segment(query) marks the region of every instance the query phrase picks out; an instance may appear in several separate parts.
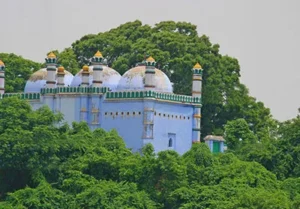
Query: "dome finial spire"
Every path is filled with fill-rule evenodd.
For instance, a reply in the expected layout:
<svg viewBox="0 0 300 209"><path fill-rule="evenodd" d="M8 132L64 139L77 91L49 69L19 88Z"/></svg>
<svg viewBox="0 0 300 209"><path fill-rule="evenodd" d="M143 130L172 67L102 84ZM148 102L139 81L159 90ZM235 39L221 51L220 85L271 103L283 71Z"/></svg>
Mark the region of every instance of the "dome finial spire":
<svg viewBox="0 0 300 209"><path fill-rule="evenodd" d="M154 58L151 56L147 58L146 61L149 62L155 62Z"/></svg>
<svg viewBox="0 0 300 209"><path fill-rule="evenodd" d="M193 68L196 69L202 69L201 65L200 65L198 61Z"/></svg>
<svg viewBox="0 0 300 209"><path fill-rule="evenodd" d="M156 64L155 59L151 56L147 58L146 61L146 66L153 66L153 68Z"/></svg>
<svg viewBox="0 0 300 209"><path fill-rule="evenodd" d="M56 58L56 55L52 52L50 52L47 56L47 58Z"/></svg>
<svg viewBox="0 0 300 209"><path fill-rule="evenodd" d="M94 57L103 57L102 53L98 50L95 54Z"/></svg>

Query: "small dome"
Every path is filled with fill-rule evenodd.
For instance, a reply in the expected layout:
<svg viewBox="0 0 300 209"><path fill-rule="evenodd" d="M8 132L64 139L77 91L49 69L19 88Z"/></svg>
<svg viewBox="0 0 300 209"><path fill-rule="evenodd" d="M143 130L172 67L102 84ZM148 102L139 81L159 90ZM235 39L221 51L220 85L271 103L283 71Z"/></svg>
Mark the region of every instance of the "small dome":
<svg viewBox="0 0 300 209"><path fill-rule="evenodd" d="M101 52L99 50L95 53L94 57L103 57Z"/></svg>
<svg viewBox="0 0 300 209"><path fill-rule="evenodd" d="M155 62L154 58L151 56L145 60L148 62Z"/></svg>
<svg viewBox="0 0 300 209"><path fill-rule="evenodd" d="M47 57L48 58L56 58L56 55L52 52L50 52Z"/></svg>
<svg viewBox="0 0 300 209"><path fill-rule="evenodd" d="M137 66L127 71L122 77L118 85L117 90L143 90L144 88L144 84L146 67L144 66ZM156 68L155 69L155 82L156 84L155 91L170 93L174 92L173 91L172 84L166 74L160 70Z"/></svg>
<svg viewBox="0 0 300 209"><path fill-rule="evenodd" d="M202 69L201 65L197 62L193 68L196 69Z"/></svg>
<svg viewBox="0 0 300 209"><path fill-rule="evenodd" d="M65 70L63 66L59 66L57 70L57 71L61 73L65 71L63 70Z"/></svg>
<svg viewBox="0 0 300 209"><path fill-rule="evenodd" d="M103 74L102 81L103 87L107 87L111 89L113 91L116 89L120 79L121 79L121 75L116 71L113 69L106 66L103 66ZM73 81L72 79L71 86L75 87L81 85L82 81L82 75L83 69L82 69L75 75ZM92 85L93 79L93 66L89 66L89 74L90 72L89 79L89 85Z"/></svg>
<svg viewBox="0 0 300 209"><path fill-rule="evenodd" d="M46 87L47 69L45 68L43 68L35 72L31 75L29 79L26 83L24 91L26 93L39 93L41 89ZM69 86L74 77L70 72L65 70L64 82L65 86Z"/></svg>
<svg viewBox="0 0 300 209"><path fill-rule="evenodd" d="M85 65L84 65L82 69L84 70L82 71L89 71L89 66Z"/></svg>

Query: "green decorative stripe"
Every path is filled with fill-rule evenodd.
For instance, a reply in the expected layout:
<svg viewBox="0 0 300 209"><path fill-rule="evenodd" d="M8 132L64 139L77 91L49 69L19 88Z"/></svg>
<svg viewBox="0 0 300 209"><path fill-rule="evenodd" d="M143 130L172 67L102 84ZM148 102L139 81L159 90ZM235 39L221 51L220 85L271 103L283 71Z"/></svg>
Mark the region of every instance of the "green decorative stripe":
<svg viewBox="0 0 300 209"><path fill-rule="evenodd" d="M40 99L40 93L6 93L2 95L2 98L11 97L19 97L21 99L32 100L36 100Z"/></svg>
<svg viewBox="0 0 300 209"><path fill-rule="evenodd" d="M0 78L5 78L5 76L0 75Z"/></svg>
<svg viewBox="0 0 300 209"><path fill-rule="evenodd" d="M102 81L93 80L92 83L98 84L102 84Z"/></svg>
<svg viewBox="0 0 300 209"><path fill-rule="evenodd" d="M159 100L162 100L174 102L188 103L193 104L201 104L201 97L196 97L181 95L172 94L155 92L150 90L148 91L138 91L118 92L107 92L106 95L106 99L110 100L111 99L136 99L151 98Z"/></svg>
<svg viewBox="0 0 300 209"><path fill-rule="evenodd" d="M67 93L72 93L70 94L79 93L105 93L109 91L109 88L105 87L59 87L55 88L45 88L41 89L41 93L42 95L47 94Z"/></svg>
<svg viewBox="0 0 300 209"><path fill-rule="evenodd" d="M193 74L202 75L203 70L201 69L194 69L193 72Z"/></svg>
<svg viewBox="0 0 300 209"><path fill-rule="evenodd" d="M196 131L200 131L200 128L194 128L191 130Z"/></svg>
<svg viewBox="0 0 300 209"><path fill-rule="evenodd" d="M146 74L155 74L155 71L146 70L145 73Z"/></svg>
<svg viewBox="0 0 300 209"><path fill-rule="evenodd" d="M102 63L103 59L103 57L93 57L92 60L92 62L101 63Z"/></svg>

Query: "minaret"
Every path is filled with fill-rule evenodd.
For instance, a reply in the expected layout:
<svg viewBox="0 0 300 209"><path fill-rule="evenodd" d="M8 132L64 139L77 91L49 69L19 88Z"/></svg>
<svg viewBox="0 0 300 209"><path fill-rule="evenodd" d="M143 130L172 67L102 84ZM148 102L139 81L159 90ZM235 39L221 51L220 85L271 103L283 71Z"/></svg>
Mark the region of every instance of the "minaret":
<svg viewBox="0 0 300 209"><path fill-rule="evenodd" d="M93 81L92 86L95 87L102 87L102 77L103 65L102 67L103 61L103 57L100 51L97 51L97 52L92 59L93 73Z"/></svg>
<svg viewBox="0 0 300 209"><path fill-rule="evenodd" d="M58 67L57 74L57 87L64 87L65 84L64 83L65 70L63 66L59 66L61 67Z"/></svg>
<svg viewBox="0 0 300 209"><path fill-rule="evenodd" d="M1 96L1 95L5 93L5 67L4 63L0 60L0 98Z"/></svg>
<svg viewBox="0 0 300 209"><path fill-rule="evenodd" d="M89 66L85 65L83 66L82 77L82 81L81 86L84 87L88 87L89 85L89 74L90 76L89 70Z"/></svg>
<svg viewBox="0 0 300 209"><path fill-rule="evenodd" d="M202 74L203 70L200 64L198 62L193 68L193 72L192 91L192 96L201 98L202 82ZM194 106L193 125L193 134L192 132L193 139L193 143L199 143L200 141L201 134L200 130L201 126L201 104Z"/></svg>
<svg viewBox="0 0 300 209"><path fill-rule="evenodd" d="M155 88L156 87L155 76L155 65L156 63L154 59L150 56L150 57L146 59L146 66L145 77L145 81L144 86L145 90L151 90Z"/></svg>
<svg viewBox="0 0 300 209"><path fill-rule="evenodd" d="M49 53L46 59L47 73L46 84L46 88L54 88L56 83L55 77L56 75L56 63L57 59L54 53L52 52L50 53Z"/></svg>

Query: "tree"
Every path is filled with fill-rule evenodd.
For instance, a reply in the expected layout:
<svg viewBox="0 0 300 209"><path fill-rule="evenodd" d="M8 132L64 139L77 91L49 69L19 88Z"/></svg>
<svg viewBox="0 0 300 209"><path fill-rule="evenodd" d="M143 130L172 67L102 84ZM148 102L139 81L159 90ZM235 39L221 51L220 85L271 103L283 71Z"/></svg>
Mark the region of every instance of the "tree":
<svg viewBox="0 0 300 209"><path fill-rule="evenodd" d="M6 67L5 70L5 91L6 93L17 92L23 92L25 87L26 82L29 78L32 73L40 69L41 68L41 64L32 61L21 57L14 54L0 53L0 59L4 62Z"/></svg>
<svg viewBox="0 0 300 209"><path fill-rule="evenodd" d="M34 112L27 101L18 99L17 97L11 97L0 100L0 153L1 157L0 172L0 177L2 184L0 184L0 194L4 194L9 191L13 191L24 187L27 185L36 185L40 180L44 178L41 174L42 171L49 171L52 165L56 164L58 160L55 153L58 152L58 148L59 135L58 130L54 125L61 120L61 115L54 115L50 109L46 107L44 107Z"/></svg>
<svg viewBox="0 0 300 209"><path fill-rule="evenodd" d="M247 123L244 119L238 119L236 120L227 122L226 126L225 127L225 138L229 149L236 150L241 149L241 147L246 145L249 144L253 144L257 142L257 139L253 132L249 129L249 127Z"/></svg>

